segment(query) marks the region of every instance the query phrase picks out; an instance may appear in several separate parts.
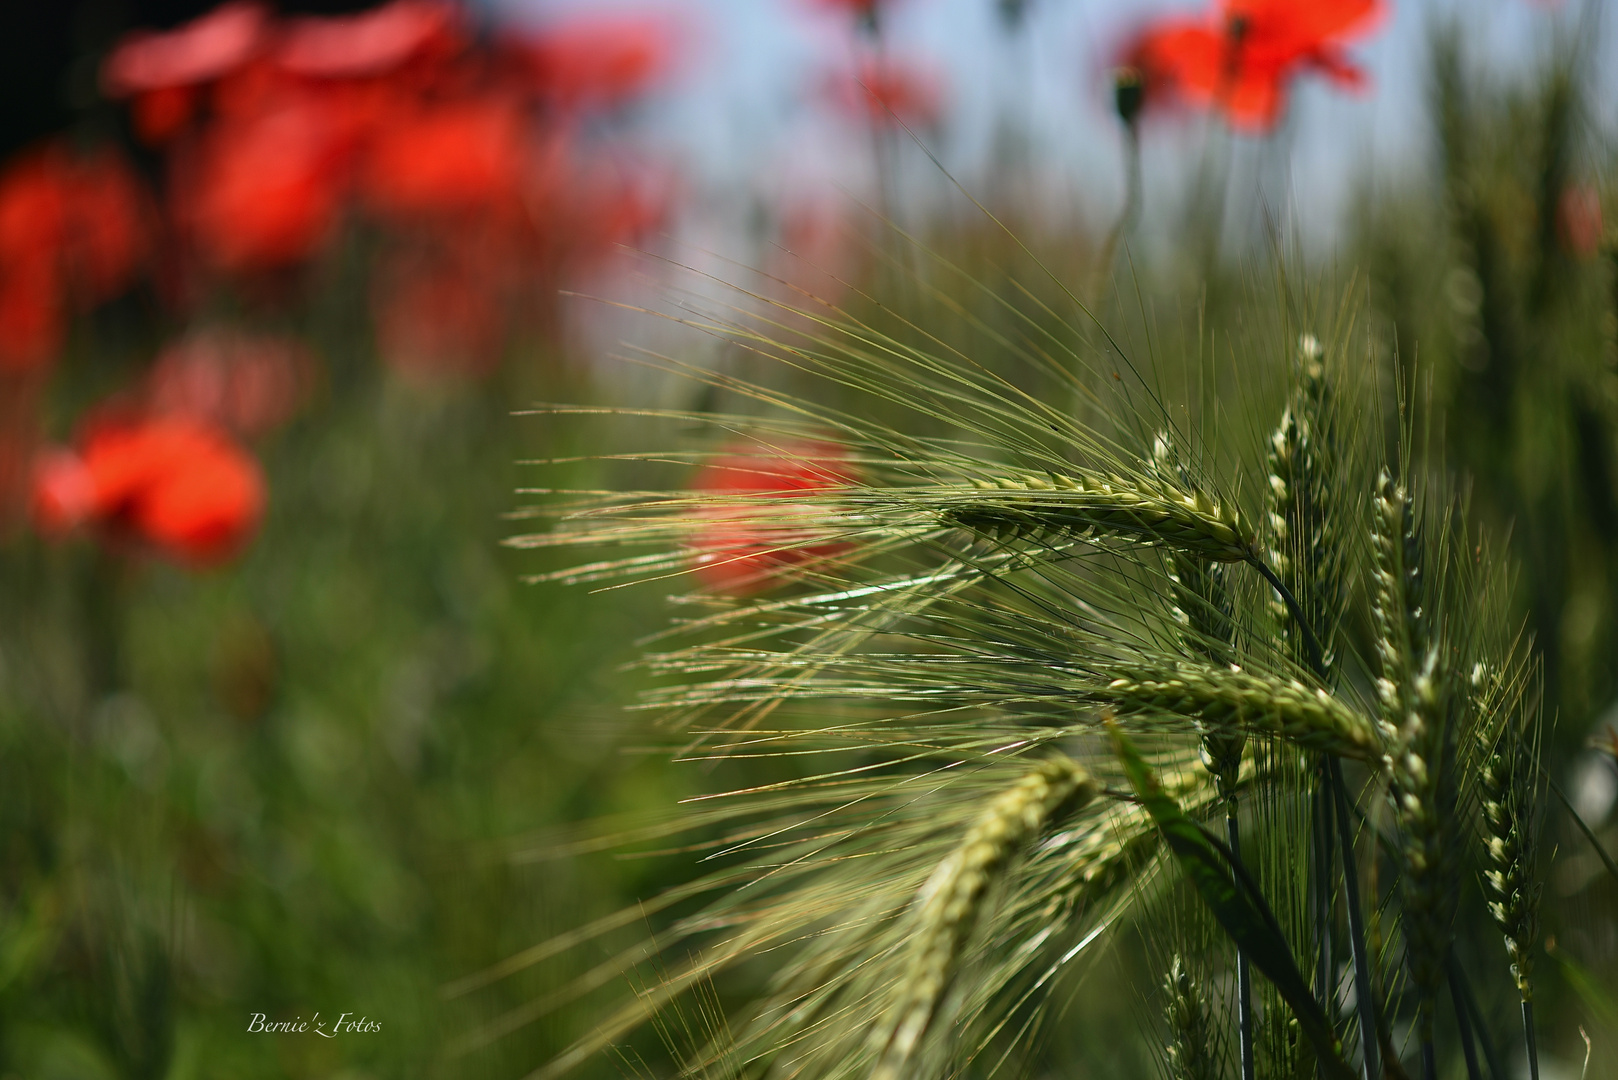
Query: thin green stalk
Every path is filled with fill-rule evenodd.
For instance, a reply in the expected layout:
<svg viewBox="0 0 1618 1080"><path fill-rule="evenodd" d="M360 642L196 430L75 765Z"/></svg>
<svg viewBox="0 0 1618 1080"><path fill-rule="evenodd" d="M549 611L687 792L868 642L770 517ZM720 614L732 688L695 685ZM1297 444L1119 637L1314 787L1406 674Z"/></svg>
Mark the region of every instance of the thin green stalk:
<svg viewBox="0 0 1618 1080"><path fill-rule="evenodd" d="M1238 1002L1238 1030L1242 1080L1255 1080L1255 1058L1253 1028L1251 976L1248 959L1243 950L1238 946L1237 955ZM1234 864L1240 865L1241 859L1237 798L1232 794L1226 801L1226 819L1228 842Z"/></svg>
<svg viewBox="0 0 1618 1080"><path fill-rule="evenodd" d="M1317 672L1324 670L1324 649L1309 624L1298 601L1269 566L1262 559L1250 557L1249 561L1275 590L1282 600L1295 623L1302 632L1311 669Z"/></svg>
<svg viewBox="0 0 1618 1080"><path fill-rule="evenodd" d="M1529 1080L1538 1080L1539 1074L1537 1055L1537 1042L1533 1014L1533 1004L1531 1000L1524 1000L1521 1004L1521 1010L1529 1069Z"/></svg>
<svg viewBox="0 0 1618 1080"><path fill-rule="evenodd" d="M1618 867L1587 824L1577 812L1558 783L1546 773L1546 778L1550 788L1563 805L1573 822L1580 831L1614 880L1618 882Z"/></svg>
<svg viewBox="0 0 1618 1080"><path fill-rule="evenodd" d="M1481 1080L1476 1046L1466 1008L1455 974L1455 966L1452 952L1449 967L1449 983L1456 1020L1469 1080Z"/></svg>
<svg viewBox="0 0 1618 1080"><path fill-rule="evenodd" d="M1312 810L1312 844L1314 851L1314 900L1317 950L1316 993L1329 1018L1335 1023L1336 1015L1333 976L1335 969L1332 956L1330 914L1330 886L1334 856L1331 835L1332 810L1329 785L1322 758Z"/></svg>
<svg viewBox="0 0 1618 1080"><path fill-rule="evenodd" d="M1506 1073L1499 1059L1490 1030L1489 1022L1483 1014L1464 971L1452 951L1449 961L1449 979L1465 1008L1469 1025L1475 1034L1490 1076L1492 1080L1506 1080Z"/></svg>
<svg viewBox="0 0 1618 1080"><path fill-rule="evenodd" d="M1356 1002L1360 1020L1360 1033L1366 1080L1381 1080L1382 1073L1377 1035L1377 1012L1373 995L1363 913L1360 901L1351 822L1341 764L1337 757L1327 755L1327 775L1336 807L1335 816L1343 870L1344 889L1354 967Z"/></svg>

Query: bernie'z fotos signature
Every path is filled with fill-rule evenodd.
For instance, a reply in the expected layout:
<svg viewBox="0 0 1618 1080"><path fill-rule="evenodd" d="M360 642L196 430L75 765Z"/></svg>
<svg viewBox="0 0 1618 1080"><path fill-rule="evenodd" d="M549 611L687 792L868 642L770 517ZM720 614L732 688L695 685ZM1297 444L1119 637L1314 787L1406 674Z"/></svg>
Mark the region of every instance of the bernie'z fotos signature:
<svg viewBox="0 0 1618 1080"><path fill-rule="evenodd" d="M343 1034L365 1034L378 1033L383 1029L381 1023L349 1012L342 1013L335 1021L322 1021L318 1012L309 1021L302 1018L285 1021L268 1021L266 1014L254 1012L246 1029L250 1033L301 1034L311 1033L327 1038L335 1038Z"/></svg>

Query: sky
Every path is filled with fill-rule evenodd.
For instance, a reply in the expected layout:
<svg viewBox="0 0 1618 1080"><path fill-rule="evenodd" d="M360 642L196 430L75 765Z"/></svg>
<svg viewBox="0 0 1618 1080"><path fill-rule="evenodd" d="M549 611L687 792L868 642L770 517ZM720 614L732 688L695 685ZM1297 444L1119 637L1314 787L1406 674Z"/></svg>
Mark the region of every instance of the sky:
<svg viewBox="0 0 1618 1080"><path fill-rule="evenodd" d="M682 59L665 94L641 117L642 132L679 167L714 244L729 232L741 236L754 207L834 189L869 200L872 186L868 137L830 113L814 91L829 69L850 62L848 21L811 0L485 0L508 18L537 21L579 9L659 13L677 28ZM1072 212L1098 224L1112 220L1123 198L1122 136L1110 106L1107 76L1119 42L1153 14L1196 7L1170 0L1032 0L1026 27L1017 39L1003 33L991 0L893 0L884 31L892 54L936 69L948 90L946 121L924 138L953 177L970 191L982 192L997 125L1010 120L1027 131L1057 213ZM1574 27L1581 9L1578 0L1390 0L1390 18L1349 51L1371 75L1367 92L1348 95L1312 78L1301 79L1282 127L1268 139L1237 139L1231 152L1232 192L1244 191L1248 207L1280 209L1302 242L1316 250L1331 247L1348 200L1365 184L1399 183L1425 167L1429 144L1425 109L1426 31L1437 19L1460 18L1473 60L1506 80L1522 75L1547 53L1555 34ZM1152 210L1175 205L1219 131L1199 116L1153 124L1143 142L1146 223L1173 216ZM901 205L924 207L950 197L950 182L912 145L900 157ZM1600 59L1618 58L1618 16L1609 16L1595 45ZM1618 86L1606 62L1600 64L1606 88ZM1599 121L1610 133L1614 119L1610 105Z"/></svg>

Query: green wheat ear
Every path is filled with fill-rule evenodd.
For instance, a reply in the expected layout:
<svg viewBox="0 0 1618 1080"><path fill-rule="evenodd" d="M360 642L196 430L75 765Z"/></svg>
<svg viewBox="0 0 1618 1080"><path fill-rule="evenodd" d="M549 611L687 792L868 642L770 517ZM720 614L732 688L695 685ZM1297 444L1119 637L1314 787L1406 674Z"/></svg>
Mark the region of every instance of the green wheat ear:
<svg viewBox="0 0 1618 1080"><path fill-rule="evenodd" d="M1485 834L1484 881L1490 915L1504 938L1513 976L1522 1002L1533 1001L1533 949L1537 941L1542 884L1537 877L1539 743L1534 718L1537 714L1528 701L1503 711L1502 720L1493 728L1478 731L1483 763L1479 784L1479 802ZM1481 688L1488 676L1480 667L1472 682Z"/></svg>
<svg viewBox="0 0 1618 1080"><path fill-rule="evenodd" d="M1019 537L1041 540L1049 538L1107 536L1166 546L1176 551L1221 563L1252 560L1257 540L1235 506L1221 502L1204 491L1183 487L1159 477L1076 472L974 479L972 489L958 493L913 493L927 505L936 507L943 523L999 539Z"/></svg>
<svg viewBox="0 0 1618 1080"><path fill-rule="evenodd" d="M1275 575L1297 600L1309 625L1302 628L1277 596L1270 604L1272 615L1296 663L1305 666L1319 665L1318 675L1328 682L1335 663L1334 636L1343 606L1345 558L1342 551L1340 482L1342 451L1334 404L1325 368L1323 347L1314 335L1304 334L1299 343L1299 382L1268 445L1268 541L1264 556ZM1311 632L1322 648L1317 661L1306 641Z"/></svg>
<svg viewBox="0 0 1618 1080"><path fill-rule="evenodd" d="M1010 789L991 800L956 849L938 866L917 895L909 948L911 958L893 1020L883 1036L873 1080L897 1080L902 1077L932 1023L955 972L963 948L993 880L1009 859L1047 828L1057 816L1081 808L1096 796L1097 787L1083 767L1063 756L1040 765Z"/></svg>
<svg viewBox="0 0 1618 1080"><path fill-rule="evenodd" d="M1163 987L1166 1001L1165 1016L1171 1040L1166 1049L1166 1069L1170 1080L1220 1080L1222 1074L1215 1051L1215 1033L1210 1007L1200 987L1190 974L1180 956L1175 955Z"/></svg>

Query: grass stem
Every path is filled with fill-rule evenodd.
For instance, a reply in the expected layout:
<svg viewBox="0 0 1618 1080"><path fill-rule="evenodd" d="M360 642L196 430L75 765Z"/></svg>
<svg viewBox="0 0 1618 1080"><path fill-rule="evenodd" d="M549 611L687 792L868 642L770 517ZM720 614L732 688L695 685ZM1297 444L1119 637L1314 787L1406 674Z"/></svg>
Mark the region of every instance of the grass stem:
<svg viewBox="0 0 1618 1080"><path fill-rule="evenodd" d="M1242 1080L1255 1080L1255 1057L1253 1031L1251 973L1245 952L1238 947L1237 955L1238 1005L1238 1030ZM1240 832L1237 799L1233 794L1226 802L1226 821L1228 842L1234 862L1240 864Z"/></svg>
<svg viewBox="0 0 1618 1080"><path fill-rule="evenodd" d="M1331 881L1334 857L1331 833L1332 809L1329 784L1322 755L1320 773L1313 805L1314 889L1315 925L1317 948L1316 995L1335 1026L1337 1009L1333 989L1335 965L1333 961L1331 933ZM1317 1076L1323 1074L1317 1065Z"/></svg>
<svg viewBox="0 0 1618 1080"><path fill-rule="evenodd" d="M1318 674L1324 671L1324 649L1309 624L1299 603L1290 591L1263 559L1254 557L1249 561L1275 590L1287 608L1295 624L1299 627L1308 650L1311 670Z"/></svg>
<svg viewBox="0 0 1618 1080"><path fill-rule="evenodd" d="M1537 1055L1537 1041L1533 1016L1533 1001L1524 1000L1521 1004L1521 1008L1524 1033L1529 1069L1529 1080L1539 1080L1539 1075Z"/></svg>
<svg viewBox="0 0 1618 1080"><path fill-rule="evenodd" d="M1557 797L1578 829L1579 829L1611 876L1618 882L1618 867L1599 841L1593 831L1578 813L1558 783L1546 773L1546 777L1550 788Z"/></svg>
<svg viewBox="0 0 1618 1080"><path fill-rule="evenodd" d="M1376 1010L1371 983L1370 964L1366 943L1364 917L1359 894L1351 819L1340 760L1328 754L1326 768L1336 806L1336 819L1343 871L1344 890L1353 958L1356 1004L1360 1018L1360 1034L1366 1080L1382 1080Z"/></svg>
<svg viewBox="0 0 1618 1080"><path fill-rule="evenodd" d="M1456 967L1452 953L1450 957L1448 979L1456 1020L1469 1080L1481 1080L1478 1057L1472 1028L1463 996L1456 977Z"/></svg>
<svg viewBox="0 0 1618 1080"><path fill-rule="evenodd" d="M1452 988L1465 1008L1469 1025L1481 1050L1490 1080L1506 1080L1507 1074L1499 1058L1490 1029L1490 1023L1483 1013L1464 970L1452 951L1449 961L1449 978Z"/></svg>

